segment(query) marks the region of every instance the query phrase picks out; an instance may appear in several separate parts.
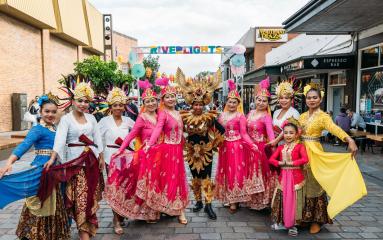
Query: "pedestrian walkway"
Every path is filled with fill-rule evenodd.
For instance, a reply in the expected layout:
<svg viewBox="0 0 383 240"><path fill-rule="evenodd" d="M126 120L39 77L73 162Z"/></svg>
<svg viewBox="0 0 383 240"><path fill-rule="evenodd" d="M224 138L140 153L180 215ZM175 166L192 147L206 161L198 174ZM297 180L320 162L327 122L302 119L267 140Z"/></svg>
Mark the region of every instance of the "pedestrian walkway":
<svg viewBox="0 0 383 240"><path fill-rule="evenodd" d="M186 226L179 224L176 218L170 217L163 217L159 223L153 224L148 224L142 221L126 221L127 225L124 227L125 235L119 236L114 234L112 223L113 213L104 200L101 204L101 208L98 213L100 225L96 239L108 240L121 239L146 239L150 240L165 239L178 239L182 240L195 239L289 239L285 231L277 232L270 229L271 222L268 211L259 212L242 208L235 214L231 214L219 202L214 202L214 206L218 217L216 221L208 220L204 212L196 213L191 212L192 202L187 210L187 215L189 222ZM358 156L358 161L361 166L367 184L368 192L368 196L336 217L333 225L326 225L318 235L310 235L306 229L300 231L298 237L290 239L383 239L383 181L376 177L371 173L382 172L382 168L377 168L381 165L375 163L383 160L383 155L366 153ZM22 207L24 201L22 200L8 206L5 210L0 210L0 240L6 240L17 239L14 234ZM75 224L72 224L72 239L78 239ZM345 151L345 148L329 146L325 148L335 151ZM24 159L26 160L31 159L32 154L27 154ZM0 161L0 166L4 164L4 161Z"/></svg>

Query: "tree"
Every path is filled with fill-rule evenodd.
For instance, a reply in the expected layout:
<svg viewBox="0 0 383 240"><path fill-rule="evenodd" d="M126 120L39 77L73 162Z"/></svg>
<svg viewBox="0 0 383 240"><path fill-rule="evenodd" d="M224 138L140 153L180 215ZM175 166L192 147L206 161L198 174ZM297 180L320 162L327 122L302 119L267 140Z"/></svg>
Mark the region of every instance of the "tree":
<svg viewBox="0 0 383 240"><path fill-rule="evenodd" d="M149 81L153 84L156 78L156 74L159 70L160 66L159 61L159 56L153 57L152 55L148 55L148 56L144 58L143 62L145 69L148 68L150 68L152 71L152 73L150 77L148 77Z"/></svg>
<svg viewBox="0 0 383 240"><path fill-rule="evenodd" d="M81 62L74 63L75 67L74 70L76 74L81 74L90 79L95 89L96 93L106 93L107 86L110 84L117 86L121 86L123 84L127 83L130 89L134 79L130 74L125 74L120 70L118 70L118 66L116 62L112 61L107 62L102 60L97 56L92 56L85 59Z"/></svg>

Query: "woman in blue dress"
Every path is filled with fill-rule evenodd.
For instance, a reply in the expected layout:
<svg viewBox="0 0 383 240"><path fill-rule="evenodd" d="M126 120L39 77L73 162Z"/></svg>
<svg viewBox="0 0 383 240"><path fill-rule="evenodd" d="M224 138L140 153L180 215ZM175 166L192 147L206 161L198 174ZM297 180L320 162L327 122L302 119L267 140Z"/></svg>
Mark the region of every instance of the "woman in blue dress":
<svg viewBox="0 0 383 240"><path fill-rule="evenodd" d="M41 118L40 123L32 128L27 135L24 141L16 148L8 159L6 165L0 169L0 209L5 207L9 203L25 198L27 198L22 211L17 229L16 234L20 239L24 239L35 240L33 239L45 240L58 239L56 240L70 239L70 227L62 196L58 186L50 198L44 201L43 206L36 196L40 181L40 177L45 164L50 158L52 152L54 141L56 128L54 124L56 120L58 100L55 96L49 94L42 96L39 100ZM26 153L34 145L35 158L27 169L21 170L12 170L12 165Z"/></svg>

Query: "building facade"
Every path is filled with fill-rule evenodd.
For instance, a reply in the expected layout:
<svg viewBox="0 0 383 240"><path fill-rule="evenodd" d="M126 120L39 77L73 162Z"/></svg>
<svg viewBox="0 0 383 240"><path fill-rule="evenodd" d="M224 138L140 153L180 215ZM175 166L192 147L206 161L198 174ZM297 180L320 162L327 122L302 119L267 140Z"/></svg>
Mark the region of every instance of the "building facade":
<svg viewBox="0 0 383 240"><path fill-rule="evenodd" d="M346 0L316 1L312 0L283 23L287 31L297 33L305 32L311 34L350 34L355 45L355 51L357 63L355 68L356 70L356 86L353 90L354 100L354 110L361 113L364 117L368 125L372 125L371 128L376 130L379 125L380 132L383 132L383 125L379 123L381 120L381 114L383 111L383 64L382 60L383 50L383 13L381 10L383 6L383 1L377 0L373 0L361 2L356 0ZM376 117L379 117L378 121L370 121Z"/></svg>
<svg viewBox="0 0 383 240"><path fill-rule="evenodd" d="M0 0L0 50L1 54L0 61L0 110L0 132L12 130L12 118L11 97L13 93L26 93L28 102L36 96L51 91L58 94L58 81L62 76L73 72L73 63L92 55L102 56L103 52L103 21L101 13L85 0L59 0L53 1L49 0L31 1Z"/></svg>

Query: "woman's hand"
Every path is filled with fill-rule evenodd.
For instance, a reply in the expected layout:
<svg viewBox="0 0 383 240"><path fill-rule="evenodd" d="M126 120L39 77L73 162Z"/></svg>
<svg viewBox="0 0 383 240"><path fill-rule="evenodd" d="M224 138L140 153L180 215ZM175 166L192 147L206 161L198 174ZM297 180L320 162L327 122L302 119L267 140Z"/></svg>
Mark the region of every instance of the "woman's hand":
<svg viewBox="0 0 383 240"><path fill-rule="evenodd" d="M350 151L351 152L353 157L355 158L356 154L357 154L358 148L355 142L351 137L347 137L346 140L348 143L348 147Z"/></svg>
<svg viewBox="0 0 383 240"><path fill-rule="evenodd" d="M9 173L12 169L12 165L10 164L8 164L2 168L0 168L0 180L8 171Z"/></svg>
<svg viewBox="0 0 383 240"><path fill-rule="evenodd" d="M99 157L99 167L101 171L105 168L105 163L103 155L101 154Z"/></svg>
<svg viewBox="0 0 383 240"><path fill-rule="evenodd" d="M45 163L43 167L45 168L43 169L49 170L49 169L54 163L54 159L51 159Z"/></svg>
<svg viewBox="0 0 383 240"><path fill-rule="evenodd" d="M278 145L279 141L277 138L267 143L266 146L269 146L274 147Z"/></svg>
<svg viewBox="0 0 383 240"><path fill-rule="evenodd" d="M255 144L253 144L252 147L255 151L259 151L258 146Z"/></svg>
<svg viewBox="0 0 383 240"><path fill-rule="evenodd" d="M112 154L111 158L113 159L118 157L119 156L124 152L119 150L115 153L113 154Z"/></svg>

